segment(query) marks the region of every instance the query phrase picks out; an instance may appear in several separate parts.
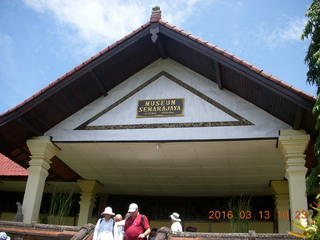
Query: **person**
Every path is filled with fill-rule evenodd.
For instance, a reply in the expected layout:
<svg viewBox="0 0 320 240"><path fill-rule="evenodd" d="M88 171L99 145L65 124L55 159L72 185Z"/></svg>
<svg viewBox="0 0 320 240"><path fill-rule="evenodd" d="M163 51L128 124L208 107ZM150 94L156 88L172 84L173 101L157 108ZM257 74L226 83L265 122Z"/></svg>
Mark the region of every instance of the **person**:
<svg viewBox="0 0 320 240"><path fill-rule="evenodd" d="M114 221L112 218L112 216L116 215L112 212L112 208L110 207L106 207L105 210L101 214L103 217L98 220L94 230L93 240L114 240L114 235L113 237L114 231Z"/></svg>
<svg viewBox="0 0 320 240"><path fill-rule="evenodd" d="M179 217L181 216L177 213L175 212L170 215L170 216L172 224L170 229L172 230L170 231L182 232L182 226L180 222L181 222L181 219Z"/></svg>
<svg viewBox="0 0 320 240"><path fill-rule="evenodd" d="M156 236L157 230L159 229L155 228L153 228L152 227L151 232L149 236L149 240L154 240Z"/></svg>
<svg viewBox="0 0 320 240"><path fill-rule="evenodd" d="M4 232L0 232L0 240L10 240L10 237Z"/></svg>
<svg viewBox="0 0 320 240"><path fill-rule="evenodd" d="M139 212L138 205L135 203L131 203L129 206L128 212L130 213L130 217L126 220L124 228L125 235L125 240L142 240L147 238L151 231L150 229L150 225L148 219L145 215L141 215Z"/></svg>
<svg viewBox="0 0 320 240"><path fill-rule="evenodd" d="M125 223L125 219L122 219L122 215L120 214L116 214L114 218L115 222L114 229L114 239L117 240L123 240L124 228Z"/></svg>

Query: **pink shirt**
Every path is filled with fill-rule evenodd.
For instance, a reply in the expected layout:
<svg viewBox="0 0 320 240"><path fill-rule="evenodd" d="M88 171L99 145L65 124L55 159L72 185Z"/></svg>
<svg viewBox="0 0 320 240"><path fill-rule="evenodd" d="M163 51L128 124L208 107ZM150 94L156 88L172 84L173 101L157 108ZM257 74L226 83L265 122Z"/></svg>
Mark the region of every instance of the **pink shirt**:
<svg viewBox="0 0 320 240"><path fill-rule="evenodd" d="M141 219L142 215L140 214L138 214L136 218L130 217L126 220L124 230L125 232L126 240L138 240L138 236L143 233L144 233L146 229L150 228L149 222L146 216L144 216L144 222L143 224Z"/></svg>

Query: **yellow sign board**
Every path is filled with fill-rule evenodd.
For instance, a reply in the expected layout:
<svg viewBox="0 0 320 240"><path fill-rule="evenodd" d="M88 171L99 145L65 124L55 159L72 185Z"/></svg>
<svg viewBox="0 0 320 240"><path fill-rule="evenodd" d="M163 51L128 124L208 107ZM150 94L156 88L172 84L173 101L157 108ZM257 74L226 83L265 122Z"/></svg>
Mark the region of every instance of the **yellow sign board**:
<svg viewBox="0 0 320 240"><path fill-rule="evenodd" d="M184 99L182 98L179 98L175 99L155 99L143 100L139 100L137 106L137 118L141 118L160 117L171 117L184 116Z"/></svg>

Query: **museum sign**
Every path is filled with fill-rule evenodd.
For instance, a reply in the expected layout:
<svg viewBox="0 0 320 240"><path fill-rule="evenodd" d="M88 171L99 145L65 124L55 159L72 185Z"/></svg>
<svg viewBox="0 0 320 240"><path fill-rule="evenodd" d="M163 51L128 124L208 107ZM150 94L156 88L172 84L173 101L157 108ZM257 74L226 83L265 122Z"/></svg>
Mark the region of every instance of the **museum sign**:
<svg viewBox="0 0 320 240"><path fill-rule="evenodd" d="M184 114L184 100L183 98L180 98L176 99L156 99L142 100L138 100L137 109L137 118L159 117L172 117L183 116Z"/></svg>

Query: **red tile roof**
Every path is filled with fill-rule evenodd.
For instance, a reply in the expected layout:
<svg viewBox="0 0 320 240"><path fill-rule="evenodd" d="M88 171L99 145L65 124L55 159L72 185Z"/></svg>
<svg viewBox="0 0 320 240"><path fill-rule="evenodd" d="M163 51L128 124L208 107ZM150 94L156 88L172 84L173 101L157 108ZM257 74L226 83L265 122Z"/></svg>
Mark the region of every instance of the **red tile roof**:
<svg viewBox="0 0 320 240"><path fill-rule="evenodd" d="M0 176L28 176L28 174L27 170L22 167L5 156L0 153Z"/></svg>
<svg viewBox="0 0 320 240"><path fill-rule="evenodd" d="M19 108L36 97L50 88L57 84L68 76L74 73L91 62L110 50L114 48L123 42L142 30L154 22L158 22L162 25L192 40L201 44L233 61L238 63L243 66L272 81L279 85L304 98L312 101L316 101L316 97L292 86L270 74L257 67L252 64L247 62L224 50L193 35L177 27L172 25L167 22L162 20L160 14L156 14L151 16L150 21L149 21L140 27L109 46L98 53L77 66L56 80L15 107L1 114L0 112L0 117L5 115Z"/></svg>

